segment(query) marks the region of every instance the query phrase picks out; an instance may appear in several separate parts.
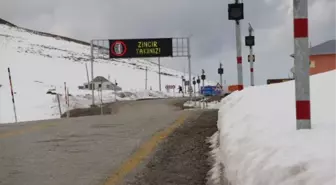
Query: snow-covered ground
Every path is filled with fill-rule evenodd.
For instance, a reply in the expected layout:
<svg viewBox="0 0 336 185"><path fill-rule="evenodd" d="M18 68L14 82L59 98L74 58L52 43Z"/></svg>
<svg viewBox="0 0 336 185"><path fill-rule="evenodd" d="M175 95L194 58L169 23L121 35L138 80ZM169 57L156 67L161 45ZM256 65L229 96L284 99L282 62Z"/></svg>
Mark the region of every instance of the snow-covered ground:
<svg viewBox="0 0 336 185"><path fill-rule="evenodd" d="M217 101L209 102L205 102L201 100L202 101L189 101L185 102L183 106L186 107L194 108L209 109L219 109L221 104L221 103Z"/></svg>
<svg viewBox="0 0 336 185"><path fill-rule="evenodd" d="M78 86L82 85L87 81L87 77L85 63L87 63L90 71L90 47L88 46L48 36L44 36L21 29L0 24L0 123L14 122L14 118L7 68L10 67L15 95L15 100L18 119L20 121L47 119L59 117L56 97L45 93L50 89L55 89L60 92L64 92L64 82L66 82L72 96L70 102L72 107L85 107L89 105L91 99L90 92L78 90ZM103 59L95 59L94 72L95 76L103 76L106 78L110 77L111 81L117 80L118 85L122 87L123 91L132 97L118 98L121 100L151 97L165 97L178 95L178 93L160 93L158 85L158 69L157 65L146 60L134 59L109 60ZM162 89L166 85L180 85L182 72L162 67L161 70ZM113 92L104 92L103 101L114 101L114 96ZM145 68L148 67L148 89L152 88L152 91L145 91ZM61 98L63 105L65 100ZM205 82L211 84L211 82Z"/></svg>
<svg viewBox="0 0 336 185"><path fill-rule="evenodd" d="M225 177L234 185L334 185L336 180L335 142L336 102L335 98L336 94L336 70L311 77L311 90L312 130L296 130L294 82L288 82L266 86L252 87L239 92L235 92L222 100L218 120L219 136L218 132L211 137L213 149L212 153L214 158L217 160L210 172L212 178L218 180L220 166L219 162L225 165ZM220 143L219 147L216 146L216 141Z"/></svg>

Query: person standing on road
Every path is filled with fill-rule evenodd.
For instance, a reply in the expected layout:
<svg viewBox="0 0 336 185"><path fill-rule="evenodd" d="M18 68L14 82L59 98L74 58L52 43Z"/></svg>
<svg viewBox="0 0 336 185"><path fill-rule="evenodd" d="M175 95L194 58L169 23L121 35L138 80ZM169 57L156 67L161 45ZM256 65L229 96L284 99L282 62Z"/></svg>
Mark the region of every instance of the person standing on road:
<svg viewBox="0 0 336 185"><path fill-rule="evenodd" d="M179 89L179 93L183 93L182 86L179 86L178 89Z"/></svg>

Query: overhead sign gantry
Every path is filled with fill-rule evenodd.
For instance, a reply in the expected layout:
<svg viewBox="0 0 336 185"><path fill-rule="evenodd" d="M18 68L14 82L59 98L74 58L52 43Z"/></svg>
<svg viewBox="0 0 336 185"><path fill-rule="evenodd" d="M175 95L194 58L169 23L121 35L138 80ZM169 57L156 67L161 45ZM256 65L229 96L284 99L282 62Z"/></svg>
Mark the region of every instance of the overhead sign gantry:
<svg viewBox="0 0 336 185"><path fill-rule="evenodd" d="M191 81L191 66L190 43L190 37L180 37L178 38L151 38L129 39L95 39L91 40L91 78L94 79L94 68L93 64L95 59L106 59L104 60L112 59L135 58L159 58L159 85L161 88L160 65L160 57L188 57L189 78L189 82ZM95 105L94 90L92 87L92 105ZM192 93L193 92L189 91L190 98L192 98ZM192 89L190 83L189 85L189 90Z"/></svg>

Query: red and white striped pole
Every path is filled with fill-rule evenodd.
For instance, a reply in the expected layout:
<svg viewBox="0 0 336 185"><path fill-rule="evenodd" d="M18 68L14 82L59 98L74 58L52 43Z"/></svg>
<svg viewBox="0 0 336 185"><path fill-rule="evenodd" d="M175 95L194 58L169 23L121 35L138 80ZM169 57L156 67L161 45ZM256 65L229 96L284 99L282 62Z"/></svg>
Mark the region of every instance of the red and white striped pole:
<svg viewBox="0 0 336 185"><path fill-rule="evenodd" d="M243 90L243 77L242 56L242 52L241 35L241 29L240 22L238 19L236 22L236 28L235 26L236 34L236 45L237 59L237 63L238 81L238 90ZM235 0L235 3L239 3L239 0Z"/></svg>
<svg viewBox="0 0 336 185"><path fill-rule="evenodd" d="M309 83L310 74L309 70L310 68L309 64L310 56L308 34L308 0L293 0L294 32L294 58L295 78L296 110L297 130L302 129L311 129L311 120L310 97L310 81Z"/></svg>
<svg viewBox="0 0 336 185"><path fill-rule="evenodd" d="M12 99L13 108L15 119L15 124L17 121L17 117L16 110L15 101L13 89L11 76L10 69L9 67L8 69L8 73L9 77L10 87Z"/></svg>
<svg viewBox="0 0 336 185"><path fill-rule="evenodd" d="M253 46L248 47L250 48L250 53L248 59L249 64L250 62L250 85L253 86L254 86L254 65L255 59L253 53ZM249 36L252 36L254 31L250 23L249 26L249 30L248 28L249 34Z"/></svg>

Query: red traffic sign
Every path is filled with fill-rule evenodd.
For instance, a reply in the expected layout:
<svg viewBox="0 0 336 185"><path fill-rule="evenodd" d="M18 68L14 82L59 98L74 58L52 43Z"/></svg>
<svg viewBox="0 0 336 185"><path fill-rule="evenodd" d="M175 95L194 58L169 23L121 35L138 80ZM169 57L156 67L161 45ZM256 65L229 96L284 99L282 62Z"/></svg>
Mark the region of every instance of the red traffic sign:
<svg viewBox="0 0 336 185"><path fill-rule="evenodd" d="M174 85L166 85L165 88L168 89L175 89L176 86Z"/></svg>

